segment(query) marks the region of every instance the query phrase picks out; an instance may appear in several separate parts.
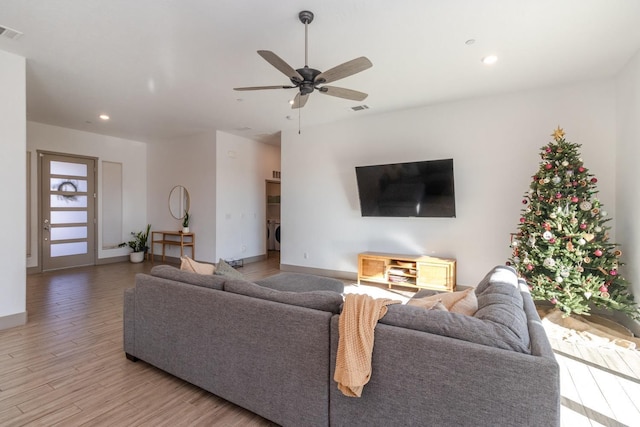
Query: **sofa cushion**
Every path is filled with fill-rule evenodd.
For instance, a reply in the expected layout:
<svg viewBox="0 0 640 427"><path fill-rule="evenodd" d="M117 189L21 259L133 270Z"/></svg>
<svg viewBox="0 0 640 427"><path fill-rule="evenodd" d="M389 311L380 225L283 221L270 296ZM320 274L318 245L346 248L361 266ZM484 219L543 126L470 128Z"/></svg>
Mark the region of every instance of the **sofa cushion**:
<svg viewBox="0 0 640 427"><path fill-rule="evenodd" d="M525 347L529 347L530 342L526 315L523 306L523 301L517 275L511 267L503 266L497 266L485 276L476 289L478 300L478 310L474 317L493 323L497 329L501 329L503 335L509 335L520 339Z"/></svg>
<svg viewBox="0 0 640 427"><path fill-rule="evenodd" d="M243 274L238 271L231 266L225 261L222 259L220 259L213 274L225 276L229 278L235 279L239 279L243 280L244 278Z"/></svg>
<svg viewBox="0 0 640 427"><path fill-rule="evenodd" d="M151 269L150 274L153 276L176 281L187 283L192 285L205 287L218 290L223 290L223 284L227 278L223 276L197 274L189 271L181 270L175 267L168 265L157 265Z"/></svg>
<svg viewBox="0 0 640 427"><path fill-rule="evenodd" d="M181 263L180 270L187 271L200 274L213 274L215 270L215 266L213 264L205 263L198 262L194 260L187 256L183 256L185 257L181 257Z"/></svg>
<svg viewBox="0 0 640 427"><path fill-rule="evenodd" d="M261 286L280 291L300 292L317 291L333 291L339 293L344 293L344 283L336 279L313 275L308 274L283 272L267 278L255 281L255 283Z"/></svg>
<svg viewBox="0 0 640 427"><path fill-rule="evenodd" d="M339 313L343 300L342 295L338 293L331 291L290 292L271 289L249 282L242 280L229 279L224 284L224 290L229 292L281 303L309 308L324 311L335 313Z"/></svg>
<svg viewBox="0 0 640 427"><path fill-rule="evenodd" d="M408 305L396 305L388 307L388 313L379 321L382 323L450 337L476 343L529 354L529 338L525 314L523 308L523 304L518 285L518 280L514 270L508 267L498 266L488 273L476 289L478 302L478 309L474 316L470 316L435 310L425 310L421 308Z"/></svg>
<svg viewBox="0 0 640 427"><path fill-rule="evenodd" d="M469 288L465 290L457 292L445 292L422 297L416 294L407 304L410 305L419 306L431 309L435 302L440 302L446 307L448 311L468 315L472 315L477 311L478 305L476 295L473 288Z"/></svg>

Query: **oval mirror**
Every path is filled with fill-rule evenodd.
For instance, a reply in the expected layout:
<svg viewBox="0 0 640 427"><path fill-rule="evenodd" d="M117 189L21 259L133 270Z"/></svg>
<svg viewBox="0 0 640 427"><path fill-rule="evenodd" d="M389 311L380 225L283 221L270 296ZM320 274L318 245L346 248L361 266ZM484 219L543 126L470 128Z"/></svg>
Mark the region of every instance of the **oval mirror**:
<svg viewBox="0 0 640 427"><path fill-rule="evenodd" d="M190 208L190 197L188 192L186 188L180 185L176 185L171 191L169 197L169 206L170 212L173 218L180 220L184 218L185 212L188 212Z"/></svg>

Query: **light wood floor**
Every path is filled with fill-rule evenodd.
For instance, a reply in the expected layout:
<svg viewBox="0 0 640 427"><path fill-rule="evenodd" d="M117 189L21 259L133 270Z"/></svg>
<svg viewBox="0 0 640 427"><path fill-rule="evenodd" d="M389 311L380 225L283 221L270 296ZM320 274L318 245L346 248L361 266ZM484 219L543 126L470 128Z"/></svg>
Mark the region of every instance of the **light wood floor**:
<svg viewBox="0 0 640 427"><path fill-rule="evenodd" d="M140 264L123 263L30 275L27 279L27 293L28 325L0 331L0 426L102 426L273 426L270 422L194 386L141 362L133 363L125 359L122 347L122 302L124 289L133 286L135 273L148 271L153 264L147 262ZM562 374L562 426L640 426L640 351L588 349L553 341ZM254 280L278 273L278 258L273 258L268 261L250 264L240 269L248 279Z"/></svg>

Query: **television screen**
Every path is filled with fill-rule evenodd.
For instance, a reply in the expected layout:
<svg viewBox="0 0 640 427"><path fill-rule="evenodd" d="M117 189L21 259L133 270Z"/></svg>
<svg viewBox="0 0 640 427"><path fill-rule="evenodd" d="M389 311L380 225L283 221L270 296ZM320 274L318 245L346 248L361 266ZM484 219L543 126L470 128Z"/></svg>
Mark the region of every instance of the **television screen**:
<svg viewBox="0 0 640 427"><path fill-rule="evenodd" d="M362 216L385 217L455 217L455 205L453 159L436 160L356 167L356 176Z"/></svg>

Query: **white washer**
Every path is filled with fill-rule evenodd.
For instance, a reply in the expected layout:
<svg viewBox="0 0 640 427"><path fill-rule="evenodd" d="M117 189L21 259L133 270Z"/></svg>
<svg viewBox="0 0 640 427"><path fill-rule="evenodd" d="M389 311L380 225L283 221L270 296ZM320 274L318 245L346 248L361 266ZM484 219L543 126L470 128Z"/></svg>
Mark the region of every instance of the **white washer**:
<svg viewBox="0 0 640 427"><path fill-rule="evenodd" d="M274 250L275 248L275 221L271 219L267 219L267 250Z"/></svg>
<svg viewBox="0 0 640 427"><path fill-rule="evenodd" d="M274 249L278 251L280 250L280 220L278 219L279 220L274 220L274 238L275 242Z"/></svg>

